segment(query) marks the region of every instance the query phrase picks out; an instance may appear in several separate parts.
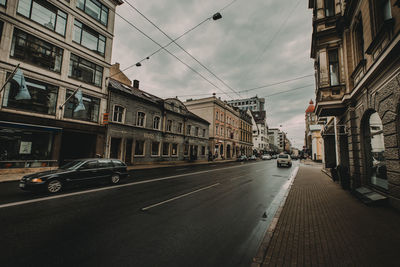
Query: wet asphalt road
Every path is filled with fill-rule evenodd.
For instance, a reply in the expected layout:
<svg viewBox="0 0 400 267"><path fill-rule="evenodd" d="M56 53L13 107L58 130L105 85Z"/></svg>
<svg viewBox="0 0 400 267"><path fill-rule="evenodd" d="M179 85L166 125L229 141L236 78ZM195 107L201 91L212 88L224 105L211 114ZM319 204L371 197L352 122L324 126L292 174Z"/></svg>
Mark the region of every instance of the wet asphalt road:
<svg viewBox="0 0 400 267"><path fill-rule="evenodd" d="M243 163L213 164L209 166L203 166L168 168L135 171L130 179L118 186L99 185L76 189L71 189L59 195L59 198L45 199L46 195L39 195L20 191L17 182L0 183L0 261L2 266L249 266L274 213L288 186L290 173L295 169L296 161L291 168L276 168L276 160ZM19 201L29 201L36 198L37 202L18 204ZM267 219L262 217L265 211L268 215ZM12 202L15 206L5 206Z"/></svg>

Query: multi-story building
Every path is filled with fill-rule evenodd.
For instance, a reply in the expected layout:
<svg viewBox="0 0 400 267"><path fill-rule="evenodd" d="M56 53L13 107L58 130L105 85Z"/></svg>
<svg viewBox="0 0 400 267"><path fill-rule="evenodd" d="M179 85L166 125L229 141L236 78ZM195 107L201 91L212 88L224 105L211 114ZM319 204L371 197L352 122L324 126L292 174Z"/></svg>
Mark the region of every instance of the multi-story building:
<svg viewBox="0 0 400 267"><path fill-rule="evenodd" d="M265 111L265 98L259 98L256 96L251 98L232 100L228 100L227 103L242 110L247 110L260 112L258 111Z"/></svg>
<svg viewBox="0 0 400 267"><path fill-rule="evenodd" d="M121 159L128 164L147 163L164 161L205 160L208 155L209 123L205 120L188 111L184 104L177 99L173 98L164 100L139 89L139 83L136 79L131 86L127 85L127 81L120 82L111 78L109 81L109 104L110 116L107 128L107 142L106 157Z"/></svg>
<svg viewBox="0 0 400 267"><path fill-rule="evenodd" d="M309 6L313 11L313 29L311 49L311 56L315 61L316 83L317 87L315 112L319 118L334 116L324 128L328 134L324 135L326 162L333 162L340 167L340 176L344 186L359 192L365 192L366 197L373 195L376 200L378 194L389 198L392 205L400 209L400 167L399 163L400 95L400 0L330 0L323 1L309 0Z"/></svg>
<svg viewBox="0 0 400 267"><path fill-rule="evenodd" d="M122 4L122 0L78 0L66 1L18 0L10 1L0 0L0 84L5 86L0 95L0 155L1 167L33 167L53 165L61 161L83 157L91 157L104 154L105 128L102 124L102 119L107 107L107 91L106 78L109 74L114 29L115 7ZM69 97L80 87L83 104L79 105L77 97ZM19 64L18 70L12 79L5 84L7 78ZM21 86L22 74L25 78L26 87Z"/></svg>
<svg viewBox="0 0 400 267"><path fill-rule="evenodd" d="M269 148L268 127L267 123L266 122L266 111L253 111L252 114L254 118L256 127L253 127L253 150L258 152L256 153L265 153L270 150Z"/></svg>
<svg viewBox="0 0 400 267"><path fill-rule="evenodd" d="M306 110L305 113L305 148L302 152L310 156L312 153L312 137L311 133L310 126L313 125L317 124L317 117L315 113L315 108L314 104L312 100L310 100L309 105Z"/></svg>
<svg viewBox="0 0 400 267"><path fill-rule="evenodd" d="M251 111L249 110L241 110L239 111L240 117L240 125L239 129L240 133L239 138L239 146L240 144L239 151L240 151L239 155L244 155L249 156L253 154L252 147L253 149L252 136L252 120L253 120Z"/></svg>
<svg viewBox="0 0 400 267"><path fill-rule="evenodd" d="M275 128L269 128L268 131L268 139L270 150L273 153L278 153L282 151L283 151L283 143L281 139L281 132L279 129Z"/></svg>
<svg viewBox="0 0 400 267"><path fill-rule="evenodd" d="M210 122L209 135L210 139L209 144L213 154L216 159L227 159L237 157L240 153L240 146L239 142L240 134L240 117L239 110L235 108L218 98L213 96L207 98L192 100L187 100L185 104L188 110Z"/></svg>

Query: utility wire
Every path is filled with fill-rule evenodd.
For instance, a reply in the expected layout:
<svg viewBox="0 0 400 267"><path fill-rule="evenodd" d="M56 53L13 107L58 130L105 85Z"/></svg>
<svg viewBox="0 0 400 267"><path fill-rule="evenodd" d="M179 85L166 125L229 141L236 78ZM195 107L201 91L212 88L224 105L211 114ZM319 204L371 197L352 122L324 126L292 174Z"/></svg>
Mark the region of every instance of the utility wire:
<svg viewBox="0 0 400 267"><path fill-rule="evenodd" d="M173 39L151 20L147 17L139 10L135 7L128 1L124 1L133 9L138 13L146 20L151 24L157 29L172 42L176 45L183 51L200 65L206 70L219 81L240 97L240 96L234 89L221 79L213 72L196 58ZM233 2L230 3L233 4Z"/></svg>
<svg viewBox="0 0 400 267"><path fill-rule="evenodd" d="M142 34L149 39L159 46L168 53L191 70L197 74L213 86L218 89L224 93L225 93L223 90L209 80L197 71L183 61L168 50L166 48L162 48L163 46L148 35L137 27L132 23L120 15L119 13L115 12L115 14L121 18L123 20Z"/></svg>

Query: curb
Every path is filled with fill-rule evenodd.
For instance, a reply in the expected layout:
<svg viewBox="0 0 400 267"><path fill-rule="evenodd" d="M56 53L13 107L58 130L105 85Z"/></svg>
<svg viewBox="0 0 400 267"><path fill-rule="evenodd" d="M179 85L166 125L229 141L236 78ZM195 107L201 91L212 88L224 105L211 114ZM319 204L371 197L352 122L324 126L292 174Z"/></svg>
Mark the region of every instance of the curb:
<svg viewBox="0 0 400 267"><path fill-rule="evenodd" d="M251 264L251 267L259 267L262 265L271 240L274 234L275 229L280 216L287 199L288 196L290 192L295 179L300 168L300 165L294 172L294 174L286 193L285 194L270 224L260 245L255 257L253 257L253 260Z"/></svg>

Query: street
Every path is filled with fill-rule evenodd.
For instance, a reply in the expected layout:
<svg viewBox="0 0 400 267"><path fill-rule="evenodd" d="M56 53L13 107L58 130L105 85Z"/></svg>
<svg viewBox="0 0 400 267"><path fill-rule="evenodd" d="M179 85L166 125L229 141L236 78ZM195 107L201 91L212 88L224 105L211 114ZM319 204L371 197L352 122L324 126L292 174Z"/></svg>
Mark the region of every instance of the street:
<svg viewBox="0 0 400 267"><path fill-rule="evenodd" d="M267 228L289 185L291 174L299 164L295 161L292 168L277 168L275 160L254 162L218 164L205 166L167 168L135 171L128 180L117 186L101 185L69 190L50 198L46 195L35 194L19 190L17 182L0 183L0 250L0 260L3 266L188 266L249 266L255 254Z"/></svg>

